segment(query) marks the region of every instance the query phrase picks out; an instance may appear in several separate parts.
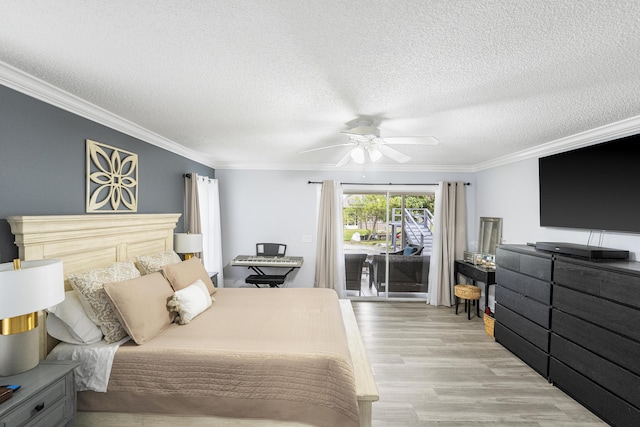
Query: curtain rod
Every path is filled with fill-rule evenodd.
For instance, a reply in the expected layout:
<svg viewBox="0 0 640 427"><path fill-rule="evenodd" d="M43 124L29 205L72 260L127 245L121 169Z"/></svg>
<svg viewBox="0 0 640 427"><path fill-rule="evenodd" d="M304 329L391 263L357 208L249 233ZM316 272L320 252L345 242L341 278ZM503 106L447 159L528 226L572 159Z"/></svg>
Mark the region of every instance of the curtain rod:
<svg viewBox="0 0 640 427"><path fill-rule="evenodd" d="M208 179L210 181L216 178L207 177L209 176L199 175L199 178ZM191 173L187 173L182 175L184 176L182 177L190 179L192 178L192 174Z"/></svg>
<svg viewBox="0 0 640 427"><path fill-rule="evenodd" d="M405 186L418 185L422 186L427 185L438 185L438 183L402 183L404 184L396 183L361 183L345 182L341 182L341 184L350 185L382 185L380 186L386 185L397 186L395 185L401 186ZM322 184L322 182L314 181L308 181L308 184ZM464 185L471 185L471 183L465 181Z"/></svg>

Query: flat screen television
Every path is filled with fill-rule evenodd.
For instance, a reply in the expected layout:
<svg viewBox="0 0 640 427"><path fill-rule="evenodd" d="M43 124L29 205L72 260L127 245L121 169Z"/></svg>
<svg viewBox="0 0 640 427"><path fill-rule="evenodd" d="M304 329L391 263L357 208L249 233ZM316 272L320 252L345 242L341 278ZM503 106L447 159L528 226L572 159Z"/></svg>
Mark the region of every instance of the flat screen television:
<svg viewBox="0 0 640 427"><path fill-rule="evenodd" d="M640 134L639 134L566 152L539 158L540 222L541 226L632 232L640 232L640 155L637 151L640 147Z"/></svg>

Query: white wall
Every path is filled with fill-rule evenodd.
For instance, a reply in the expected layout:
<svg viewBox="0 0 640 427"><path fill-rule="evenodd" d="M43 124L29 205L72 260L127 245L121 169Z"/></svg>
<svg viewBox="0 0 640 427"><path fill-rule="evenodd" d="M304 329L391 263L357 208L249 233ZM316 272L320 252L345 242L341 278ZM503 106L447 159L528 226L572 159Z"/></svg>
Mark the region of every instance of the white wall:
<svg viewBox="0 0 640 427"><path fill-rule="evenodd" d="M216 169L216 177L219 181L221 205L222 243L225 287L246 286L243 279L252 272L243 267L233 267L228 264L237 255L255 255L255 244L259 242L275 242L288 244L287 255L304 257L303 267L290 274L290 287L313 287L315 271L316 233L319 185L307 183L311 181L336 180L343 182L368 183L436 183L440 181L463 181L472 183L467 192L467 204L474 208L473 173L413 172L407 173L387 172L367 173L348 171L283 171ZM470 227L478 222L474 209L469 209ZM477 224L474 230L470 230L471 235L477 236ZM311 242L302 241L305 236L311 236Z"/></svg>
<svg viewBox="0 0 640 427"><path fill-rule="evenodd" d="M475 173L476 186L472 186L475 191L476 209L478 216L494 216L503 218L503 243L520 244L539 241L567 242L581 244L587 244L589 237L589 230L557 228L553 227L539 227L539 220L538 158L533 158ZM604 234L601 246L629 250L631 259L637 260L640 253L640 234L611 232L607 231ZM589 244L598 245L599 235L595 235Z"/></svg>
<svg viewBox="0 0 640 427"><path fill-rule="evenodd" d="M332 179L344 182L369 183L435 183L442 180L471 182L467 192L468 227L467 233L470 251L477 249L478 225L480 216L503 217L503 243L520 244L539 241L556 241L586 244L589 237L589 230L539 227L538 160L534 158L473 173L417 172L406 173L390 172L367 173L348 171L282 171L217 169L216 173L220 186L223 258L225 285L231 287L245 286L244 279L250 273L246 268L229 266L229 262L239 254L255 254L255 242L280 242L288 245L287 254L304 257L304 267L291 274L290 287L313 287L315 269L316 233L319 186L307 182ZM640 254L640 234L605 232L602 246L630 250L632 259L637 259ZM590 243L598 244L596 236ZM304 237L310 237L310 241L304 241Z"/></svg>

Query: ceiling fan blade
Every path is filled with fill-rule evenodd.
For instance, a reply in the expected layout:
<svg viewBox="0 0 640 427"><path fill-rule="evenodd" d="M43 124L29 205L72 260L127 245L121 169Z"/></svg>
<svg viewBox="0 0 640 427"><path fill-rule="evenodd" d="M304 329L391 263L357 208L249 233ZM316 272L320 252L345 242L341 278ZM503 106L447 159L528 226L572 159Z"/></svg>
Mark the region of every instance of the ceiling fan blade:
<svg viewBox="0 0 640 427"><path fill-rule="evenodd" d="M349 150L336 164L335 167L340 167L346 165L351 159L351 151L353 150Z"/></svg>
<svg viewBox="0 0 640 427"><path fill-rule="evenodd" d="M384 137L383 139L387 145L437 145L441 142L435 137L431 136L396 136L394 137Z"/></svg>
<svg viewBox="0 0 640 427"><path fill-rule="evenodd" d="M399 163L403 163L408 162L412 158L394 149L389 147L384 144L379 144L377 148L384 155Z"/></svg>
<svg viewBox="0 0 640 427"><path fill-rule="evenodd" d="M349 142L350 143L346 143L333 145L317 148L301 151L298 152L298 154L316 151L332 148L344 146L354 145L353 144Z"/></svg>

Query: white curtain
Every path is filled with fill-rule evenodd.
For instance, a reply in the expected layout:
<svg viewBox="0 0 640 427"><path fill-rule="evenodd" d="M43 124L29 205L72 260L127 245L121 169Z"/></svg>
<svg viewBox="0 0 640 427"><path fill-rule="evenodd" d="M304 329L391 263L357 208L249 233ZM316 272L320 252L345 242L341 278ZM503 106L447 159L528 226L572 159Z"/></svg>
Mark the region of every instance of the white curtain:
<svg viewBox="0 0 640 427"><path fill-rule="evenodd" d="M334 181L323 181L322 185L318 221L316 266L314 286L320 288L330 288L335 290L341 299L345 294L345 268L343 248L343 230L342 197L343 193L341 183Z"/></svg>
<svg viewBox="0 0 640 427"><path fill-rule="evenodd" d="M220 206L218 180L200 176L197 179L197 193L201 232L203 236L203 245L202 260L207 272L211 273L218 272L217 280L218 286L224 287L223 273L221 235Z"/></svg>
<svg viewBox="0 0 640 427"><path fill-rule="evenodd" d="M451 306L453 299L453 288L455 284L454 269L454 260L463 258L463 253L466 247L466 207L465 186L463 182L440 182L435 196L434 229L434 236L432 253L430 263L428 304L436 306L440 305Z"/></svg>

